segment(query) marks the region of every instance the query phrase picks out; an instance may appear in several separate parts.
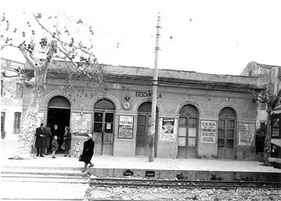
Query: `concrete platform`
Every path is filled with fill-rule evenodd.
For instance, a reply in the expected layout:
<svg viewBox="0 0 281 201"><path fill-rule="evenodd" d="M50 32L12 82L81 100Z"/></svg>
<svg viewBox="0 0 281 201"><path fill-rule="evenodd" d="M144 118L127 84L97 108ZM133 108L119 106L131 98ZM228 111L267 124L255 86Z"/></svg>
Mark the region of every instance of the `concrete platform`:
<svg viewBox="0 0 281 201"><path fill-rule="evenodd" d="M221 160L193 159L182 159L154 158L154 162L148 162L148 157L126 157L104 156L98 156L94 155L92 161L95 166L88 169L89 172L98 177L108 176L117 177L124 177L124 171L129 170L132 172L134 177L142 177L153 176L153 178L166 178L173 179L177 177L193 180L218 180L231 181L235 180L256 181L281 181L281 169L277 169L272 167L263 166L261 161L243 161ZM13 148L4 143L1 149L1 171L35 171L33 172L40 171L67 171L80 174L84 163L78 161L78 158L70 157L63 157L63 155L57 155L57 159L52 159L50 155L43 157L45 158L33 156L31 160L9 160L8 158L13 156Z"/></svg>

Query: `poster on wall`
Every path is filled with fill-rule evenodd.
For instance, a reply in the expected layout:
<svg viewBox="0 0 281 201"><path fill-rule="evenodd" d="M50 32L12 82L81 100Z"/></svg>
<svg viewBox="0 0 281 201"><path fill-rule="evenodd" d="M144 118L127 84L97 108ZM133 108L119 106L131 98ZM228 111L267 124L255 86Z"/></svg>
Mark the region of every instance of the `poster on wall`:
<svg viewBox="0 0 281 201"><path fill-rule="evenodd" d="M72 113L72 131L75 136L88 136L86 135L90 132L91 114L85 114L81 115L80 113Z"/></svg>
<svg viewBox="0 0 281 201"><path fill-rule="evenodd" d="M216 141L217 126L216 121L201 121L200 128L201 138L201 142L204 143L215 143Z"/></svg>
<svg viewBox="0 0 281 201"><path fill-rule="evenodd" d="M175 123L175 119L173 118L161 118L160 123L161 121L160 134L160 140L163 141L174 141L176 140Z"/></svg>
<svg viewBox="0 0 281 201"><path fill-rule="evenodd" d="M239 123L238 126L238 130L239 138L238 145L250 145L252 144L254 140L255 130L255 124L243 123Z"/></svg>
<svg viewBox="0 0 281 201"><path fill-rule="evenodd" d="M118 136L118 138L128 139L132 139L133 137L133 116L120 116L119 119Z"/></svg>

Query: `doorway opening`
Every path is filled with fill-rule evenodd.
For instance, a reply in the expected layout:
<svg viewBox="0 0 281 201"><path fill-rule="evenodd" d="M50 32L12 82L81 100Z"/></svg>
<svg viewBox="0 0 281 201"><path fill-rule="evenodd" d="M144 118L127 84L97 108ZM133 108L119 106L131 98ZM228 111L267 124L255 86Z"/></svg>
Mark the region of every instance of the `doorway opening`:
<svg viewBox="0 0 281 201"><path fill-rule="evenodd" d="M152 103L150 102L144 102L139 106L138 111L137 124L136 143L136 155L143 156L148 156L149 151L148 142L148 137L150 129ZM157 157L157 152L158 132L158 108L156 108L156 118L155 127L154 146L154 157Z"/></svg>
<svg viewBox="0 0 281 201"><path fill-rule="evenodd" d="M58 153L63 153L64 151L60 149L61 146L63 142L63 136L65 131L65 127L70 125L70 104L68 100L64 97L60 96L57 96L52 98L49 102L48 106L47 121L47 127L50 127L53 135L57 135L58 139L59 148ZM55 130L55 125L57 125L57 130Z"/></svg>
<svg viewBox="0 0 281 201"><path fill-rule="evenodd" d="M236 135L237 119L237 115L234 109L230 108L231 107L226 107L221 110L219 114L218 135L218 158L227 159L235 159Z"/></svg>
<svg viewBox="0 0 281 201"><path fill-rule="evenodd" d="M179 124L178 145L178 158L197 158L198 150L197 152L198 140L198 125L199 113L197 109L197 108L192 105L186 105L181 108L180 112Z"/></svg>
<svg viewBox="0 0 281 201"><path fill-rule="evenodd" d="M94 110L94 128L93 128L95 136L95 153L99 155L113 155L114 141L114 125L115 107L114 103L107 99L101 99L95 103Z"/></svg>

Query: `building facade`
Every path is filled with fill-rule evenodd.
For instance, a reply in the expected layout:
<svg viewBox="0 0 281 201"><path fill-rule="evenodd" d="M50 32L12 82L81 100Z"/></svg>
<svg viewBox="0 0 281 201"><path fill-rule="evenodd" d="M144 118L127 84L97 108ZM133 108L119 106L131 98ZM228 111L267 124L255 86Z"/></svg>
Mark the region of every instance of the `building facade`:
<svg viewBox="0 0 281 201"><path fill-rule="evenodd" d="M159 70L159 76L157 96L156 123L156 133L154 142L154 156L164 158L197 158L247 160L256 160L255 136L257 113L257 103L253 102L252 90L257 91L264 89L258 84L257 77L208 74L185 71ZM61 76L52 76L48 78L48 84L43 102L40 107L39 117L43 123L51 127L55 124L59 126L60 133L64 133L63 128L69 126L72 133L72 146L77 141L85 141L85 133L93 133L96 142L95 154L100 155L127 156L148 156L148 135L150 127L153 69L137 67L113 66L105 65L103 69L105 78L106 90L102 93L94 93L86 82L81 82L70 93L66 93L67 84L63 70L63 63L56 61L50 70L58 72ZM31 89L27 87L24 89L23 112L27 108L30 98Z"/></svg>
<svg viewBox="0 0 281 201"><path fill-rule="evenodd" d="M20 131L21 127L22 113L22 107L23 89L19 74L19 70L24 68L24 64L16 61L1 58L1 139L17 139L17 135Z"/></svg>

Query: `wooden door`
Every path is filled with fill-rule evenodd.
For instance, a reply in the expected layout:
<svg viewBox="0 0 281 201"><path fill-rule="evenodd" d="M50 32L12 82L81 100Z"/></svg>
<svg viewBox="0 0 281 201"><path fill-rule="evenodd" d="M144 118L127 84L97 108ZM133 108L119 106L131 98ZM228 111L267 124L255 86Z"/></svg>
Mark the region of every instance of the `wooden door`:
<svg viewBox="0 0 281 201"><path fill-rule="evenodd" d="M139 155L148 156L148 135L150 134L151 112L152 103L150 102L145 102L139 106L138 111L137 125L136 142L136 155ZM158 132L158 108L156 108L156 119L155 126L154 145L154 155L156 158L157 154L157 150Z"/></svg>
<svg viewBox="0 0 281 201"><path fill-rule="evenodd" d="M197 143L198 139L197 135L198 131L198 119L194 117L180 117L179 121L179 125L178 144L178 157L181 158L196 158L197 156Z"/></svg>
<svg viewBox="0 0 281 201"><path fill-rule="evenodd" d="M221 110L219 114L218 136L218 156L219 158L230 159L235 159L235 155L236 133L236 129L237 125L236 120L237 116L235 110L229 107L226 107Z"/></svg>
<svg viewBox="0 0 281 201"><path fill-rule="evenodd" d="M95 142L96 144L95 151L97 154L106 155L112 155L113 153L113 146L114 138L113 131L114 113L112 112L108 112L104 111L102 112L95 112L94 117L94 124Z"/></svg>
<svg viewBox="0 0 281 201"><path fill-rule="evenodd" d="M150 114L140 114L138 115L137 124L136 142L136 155L142 155L147 156L148 154L148 145L147 147L148 140L149 122L151 118Z"/></svg>
<svg viewBox="0 0 281 201"><path fill-rule="evenodd" d="M219 120L218 133L218 156L219 158L230 159L235 159L235 143L236 121L233 119L221 119Z"/></svg>

